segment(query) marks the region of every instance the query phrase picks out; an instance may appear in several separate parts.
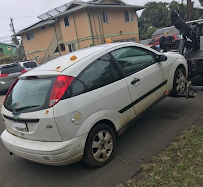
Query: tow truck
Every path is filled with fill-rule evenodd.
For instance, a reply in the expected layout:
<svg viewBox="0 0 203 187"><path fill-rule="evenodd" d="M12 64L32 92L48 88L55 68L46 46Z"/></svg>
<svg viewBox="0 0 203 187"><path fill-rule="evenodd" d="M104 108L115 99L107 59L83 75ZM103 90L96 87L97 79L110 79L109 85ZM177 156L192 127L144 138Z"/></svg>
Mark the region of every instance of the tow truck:
<svg viewBox="0 0 203 187"><path fill-rule="evenodd" d="M188 77L190 78L194 77L198 75L203 76L203 19L186 22L181 18L177 12L173 10L171 13L171 25L175 26L179 31L181 35L182 36L180 40L177 40L172 43L168 43L165 36L162 36L159 41L160 42L160 46L161 48L164 52L169 51L177 52L181 54L186 58L188 65ZM187 85L186 94L186 98L191 98L195 97L196 90L197 91L203 90L203 86L192 86L191 81L189 81L185 78L186 83ZM190 90L194 91L192 92L194 93L190 94ZM180 95L176 97L184 97Z"/></svg>

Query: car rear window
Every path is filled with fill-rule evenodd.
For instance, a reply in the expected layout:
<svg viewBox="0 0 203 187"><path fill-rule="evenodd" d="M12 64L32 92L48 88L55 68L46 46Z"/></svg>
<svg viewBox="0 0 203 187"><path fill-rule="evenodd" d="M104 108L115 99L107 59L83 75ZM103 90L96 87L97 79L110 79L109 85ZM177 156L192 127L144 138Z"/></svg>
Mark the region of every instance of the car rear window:
<svg viewBox="0 0 203 187"><path fill-rule="evenodd" d="M23 63L23 64L25 68L32 68L37 67L37 63L33 61L29 61L31 62L27 62Z"/></svg>
<svg viewBox="0 0 203 187"><path fill-rule="evenodd" d="M25 69L19 65L14 65L12 66L6 66L1 68L0 71L1 69L1 74L9 74L23 71Z"/></svg>
<svg viewBox="0 0 203 187"><path fill-rule="evenodd" d="M50 95L50 90L55 79L56 78L46 78L44 79L39 79L23 80L19 80L9 95L4 105L9 111L16 112L21 112L19 113L34 111L41 110L47 108L48 108L48 102Z"/></svg>

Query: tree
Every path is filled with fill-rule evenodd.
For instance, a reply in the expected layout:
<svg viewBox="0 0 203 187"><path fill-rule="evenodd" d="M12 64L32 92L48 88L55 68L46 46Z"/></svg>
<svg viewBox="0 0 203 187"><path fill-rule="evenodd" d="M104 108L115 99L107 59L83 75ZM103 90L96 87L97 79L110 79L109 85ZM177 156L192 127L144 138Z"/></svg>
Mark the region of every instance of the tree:
<svg viewBox="0 0 203 187"><path fill-rule="evenodd" d="M138 19L139 31L140 35L140 39L145 39L150 38L149 33L151 33L151 31L156 29L158 28L165 27L170 25L170 20L168 7L168 3L164 2L149 2L145 4L146 9L143 11L141 15Z"/></svg>
<svg viewBox="0 0 203 187"><path fill-rule="evenodd" d="M169 5L169 11L172 12L170 11L175 10L180 16L183 20L186 20L187 16L186 12L187 10L187 6L184 4L180 4L176 1L172 1Z"/></svg>
<svg viewBox="0 0 203 187"><path fill-rule="evenodd" d="M199 0L199 2L201 5L202 7L203 5L203 0Z"/></svg>
<svg viewBox="0 0 203 187"><path fill-rule="evenodd" d="M171 3L161 2L149 2L145 4L145 9L142 13L140 17L138 19L139 31L140 35L140 39L146 39L151 38L150 34L153 30L161 28L170 26L171 21L170 14L172 10L175 10L180 16L183 20L186 20L186 15L187 17L186 10L186 5L182 4L180 4L176 1L172 1ZM193 18L193 20L199 19L199 18L203 17L203 9L199 8L193 8L192 12ZM203 0L201 0L202 2L203 4Z"/></svg>

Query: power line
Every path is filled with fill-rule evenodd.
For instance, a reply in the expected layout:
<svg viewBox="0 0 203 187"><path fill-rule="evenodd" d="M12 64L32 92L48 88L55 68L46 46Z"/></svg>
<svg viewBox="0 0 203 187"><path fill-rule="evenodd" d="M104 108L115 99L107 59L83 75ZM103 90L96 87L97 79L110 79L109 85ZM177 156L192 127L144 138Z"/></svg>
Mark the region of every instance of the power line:
<svg viewBox="0 0 203 187"><path fill-rule="evenodd" d="M38 17L36 16L23 16L21 17L13 17L14 19L18 19L27 18ZM7 18L0 19L1 20L5 20L9 19L9 17Z"/></svg>

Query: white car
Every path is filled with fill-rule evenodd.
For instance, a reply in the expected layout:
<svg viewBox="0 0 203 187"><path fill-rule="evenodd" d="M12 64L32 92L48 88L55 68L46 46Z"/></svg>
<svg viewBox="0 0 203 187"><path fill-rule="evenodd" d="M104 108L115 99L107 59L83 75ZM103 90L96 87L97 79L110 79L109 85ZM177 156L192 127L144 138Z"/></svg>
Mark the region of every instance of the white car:
<svg viewBox="0 0 203 187"><path fill-rule="evenodd" d="M31 61L17 62L27 71L32 70L34 68L38 67L39 65L35 60L31 60Z"/></svg>
<svg viewBox="0 0 203 187"><path fill-rule="evenodd" d="M30 71L22 75L14 84L9 91L5 99L2 109L2 115L6 128L1 136L2 141L9 151L19 156L32 161L44 164L53 165L65 165L73 163L83 159L85 163L94 167L99 167L104 165L112 159L116 146L116 139L126 128L131 123L144 111L153 104L165 97L169 93L177 94L185 92L185 83L183 74L187 77L188 73L187 64L185 58L179 54L171 53L162 54L154 50L139 44L133 43L117 43L92 47L70 53L53 60Z"/></svg>

